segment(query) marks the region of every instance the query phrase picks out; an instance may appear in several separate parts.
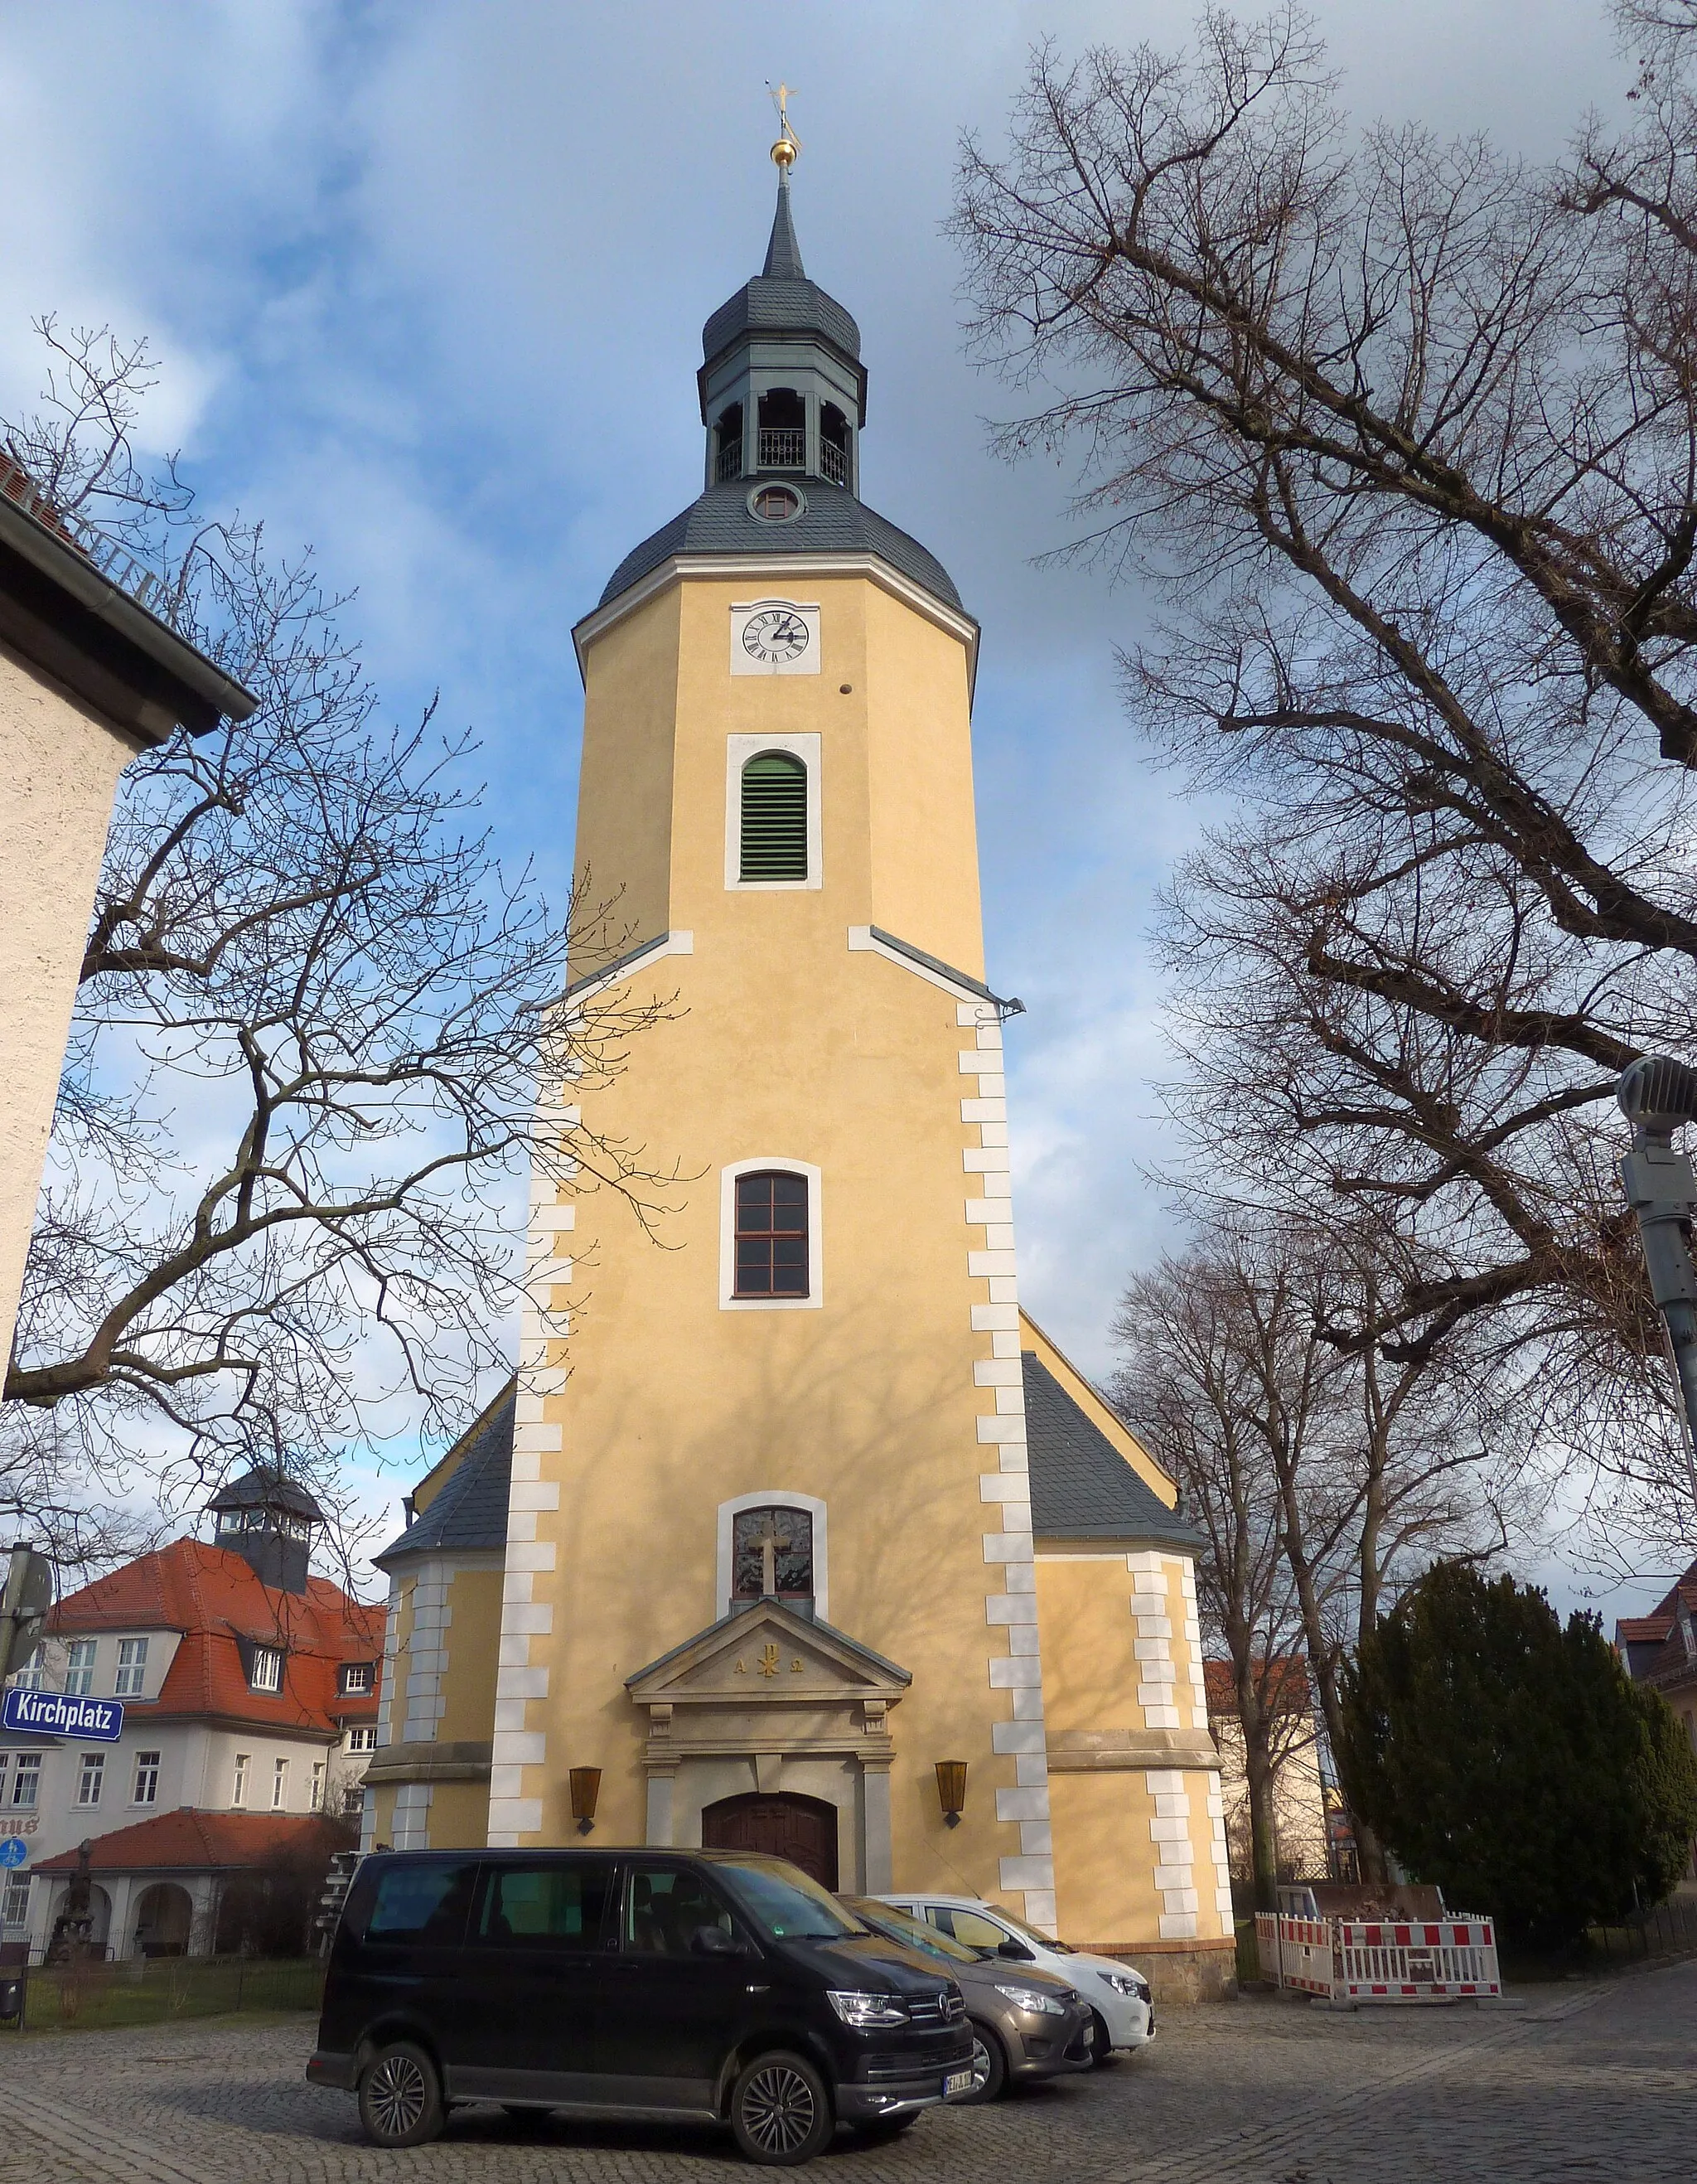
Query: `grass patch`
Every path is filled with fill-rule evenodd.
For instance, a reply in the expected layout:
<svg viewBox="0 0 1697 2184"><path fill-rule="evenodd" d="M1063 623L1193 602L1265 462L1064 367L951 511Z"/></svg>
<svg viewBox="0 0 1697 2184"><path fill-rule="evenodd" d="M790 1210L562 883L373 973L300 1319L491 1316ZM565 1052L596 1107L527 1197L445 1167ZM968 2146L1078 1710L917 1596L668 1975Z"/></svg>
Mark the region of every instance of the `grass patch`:
<svg viewBox="0 0 1697 2184"><path fill-rule="evenodd" d="M24 2021L27 2031L39 2032L107 2029L256 2013L314 2012L320 2005L325 1967L320 1959L156 1958L36 1969L28 1972Z"/></svg>

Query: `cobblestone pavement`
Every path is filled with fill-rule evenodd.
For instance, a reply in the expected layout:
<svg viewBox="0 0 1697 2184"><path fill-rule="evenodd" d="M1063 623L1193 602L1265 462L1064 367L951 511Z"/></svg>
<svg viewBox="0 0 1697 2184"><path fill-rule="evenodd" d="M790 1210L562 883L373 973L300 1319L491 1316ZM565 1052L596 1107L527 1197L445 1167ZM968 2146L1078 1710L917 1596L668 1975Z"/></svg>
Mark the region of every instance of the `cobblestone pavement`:
<svg viewBox="0 0 1697 2184"><path fill-rule="evenodd" d="M1659 2184L1689 2174L1697 2142L1697 1964L1683 1964L1596 1987L1532 1990L1525 2013L1483 2014L1467 2008L1335 2014L1271 1997L1190 2010L1167 2008L1156 2047L1132 2063L1032 2091L990 2109L930 2112L896 2145L860 2150L843 2141L812 2172L839 2184L981 2184L1005 2178L1041 2184L1396 2184L1443 2178ZM0 2040L0 2179L6 2184L711 2184L751 2174L718 2135L548 2121L521 2128L490 2107L457 2111L443 2139L423 2149L385 2154L359 2140L351 2098L309 2088L302 2079L311 2025L292 2019Z"/></svg>

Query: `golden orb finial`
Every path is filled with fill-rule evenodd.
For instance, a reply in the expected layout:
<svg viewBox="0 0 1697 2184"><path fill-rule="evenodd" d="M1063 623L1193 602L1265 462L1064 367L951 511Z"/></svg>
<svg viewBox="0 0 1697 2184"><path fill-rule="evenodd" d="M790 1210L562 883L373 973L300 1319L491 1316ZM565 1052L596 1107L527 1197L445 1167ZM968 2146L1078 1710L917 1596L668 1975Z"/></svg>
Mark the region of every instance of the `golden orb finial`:
<svg viewBox="0 0 1697 2184"><path fill-rule="evenodd" d="M768 84L768 88L778 115L779 134L771 148L770 156L782 175L794 164L801 148L798 137L789 121L787 110L788 97L792 95L790 87L782 82L775 89Z"/></svg>

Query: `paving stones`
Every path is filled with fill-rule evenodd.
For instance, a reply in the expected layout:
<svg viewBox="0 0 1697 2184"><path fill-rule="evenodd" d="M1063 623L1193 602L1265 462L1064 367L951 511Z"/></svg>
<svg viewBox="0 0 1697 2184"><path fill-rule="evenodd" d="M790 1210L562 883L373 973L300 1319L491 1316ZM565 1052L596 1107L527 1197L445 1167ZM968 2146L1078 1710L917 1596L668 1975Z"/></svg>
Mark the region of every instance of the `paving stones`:
<svg viewBox="0 0 1697 2184"><path fill-rule="evenodd" d="M1531 1991L1524 2014L1488 2016L1468 2008L1328 2014L1277 1997L1163 2012L1160 2039L1136 2061L1030 2092L990 2109L931 2112L893 2146L837 2150L826 2166L840 2184L972 2184L1011 2177L1027 2184L1406 2184L1428 2178L1656 2184L1688 2172L1697 2137L1697 1964L1686 1964L1582 1990ZM302 2075L313 2029L307 2021L225 2022L0 2041L0 2184L704 2184L750 2174L721 2135L548 2120L519 2126L492 2107L457 2111L442 2141L399 2157L364 2145L350 2098L308 2087Z"/></svg>

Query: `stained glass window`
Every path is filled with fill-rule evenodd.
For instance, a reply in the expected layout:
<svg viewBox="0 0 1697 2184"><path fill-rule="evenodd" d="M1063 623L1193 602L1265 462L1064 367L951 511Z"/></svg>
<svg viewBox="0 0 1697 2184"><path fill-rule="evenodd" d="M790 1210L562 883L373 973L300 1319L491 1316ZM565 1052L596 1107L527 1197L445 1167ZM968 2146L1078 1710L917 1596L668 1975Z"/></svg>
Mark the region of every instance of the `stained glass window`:
<svg viewBox="0 0 1697 2184"><path fill-rule="evenodd" d="M739 1598L759 1597L765 1592L767 1553L771 1557L773 1591L779 1598L812 1599L814 1590L812 1516L809 1512L793 1507L768 1506L737 1512L733 1519L734 1593Z"/></svg>

